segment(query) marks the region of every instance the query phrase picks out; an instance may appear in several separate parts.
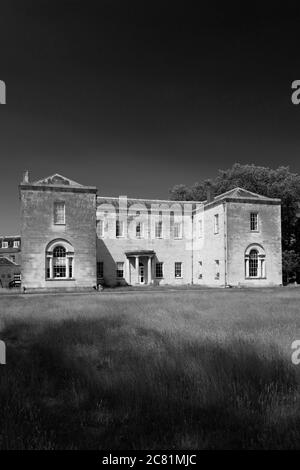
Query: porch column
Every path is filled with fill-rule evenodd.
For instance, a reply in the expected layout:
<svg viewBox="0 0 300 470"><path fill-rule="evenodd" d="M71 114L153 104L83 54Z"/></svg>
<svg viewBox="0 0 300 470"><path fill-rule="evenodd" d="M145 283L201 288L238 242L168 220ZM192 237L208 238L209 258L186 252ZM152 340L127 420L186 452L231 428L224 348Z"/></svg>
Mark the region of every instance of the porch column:
<svg viewBox="0 0 300 470"><path fill-rule="evenodd" d="M147 280L148 284L151 284L152 282L152 278L151 265L151 261L152 257L150 255L148 258L148 269Z"/></svg>
<svg viewBox="0 0 300 470"><path fill-rule="evenodd" d="M139 284L139 256L136 256L135 258L135 262L136 278L136 284Z"/></svg>
<svg viewBox="0 0 300 470"><path fill-rule="evenodd" d="M125 280L129 285L131 281L130 276L130 262L129 258L126 257L125 264Z"/></svg>

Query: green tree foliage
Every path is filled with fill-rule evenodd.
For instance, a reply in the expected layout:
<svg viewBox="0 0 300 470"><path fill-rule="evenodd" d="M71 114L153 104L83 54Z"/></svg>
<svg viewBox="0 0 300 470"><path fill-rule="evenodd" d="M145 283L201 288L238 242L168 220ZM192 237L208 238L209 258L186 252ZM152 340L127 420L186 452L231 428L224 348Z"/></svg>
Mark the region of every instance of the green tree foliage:
<svg viewBox="0 0 300 470"><path fill-rule="evenodd" d="M300 193L300 175L290 172L288 167L282 166L276 169L253 165L243 165L236 163L230 169L224 170L219 170L216 178L211 181L212 188L215 195L218 195L236 187L240 187L268 197L280 198L282 202L282 242L283 250L295 250L296 253L300 253L300 224L296 213L299 211ZM183 185L174 186L170 191L170 195L173 200L195 200L202 201L206 199L206 191L207 181L196 183L190 187Z"/></svg>

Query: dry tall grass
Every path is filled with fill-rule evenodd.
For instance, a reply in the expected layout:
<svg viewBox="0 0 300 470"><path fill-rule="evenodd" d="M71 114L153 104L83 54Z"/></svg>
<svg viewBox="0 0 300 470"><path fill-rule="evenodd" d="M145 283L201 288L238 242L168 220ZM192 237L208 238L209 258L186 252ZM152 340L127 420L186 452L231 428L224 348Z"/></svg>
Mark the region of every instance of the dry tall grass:
<svg viewBox="0 0 300 470"><path fill-rule="evenodd" d="M299 311L300 289L232 290L211 290L204 291L150 292L123 294L16 296L0 297L0 339L7 342L7 365L0 367L0 449L229 449L300 448L300 368L291 364L291 342L300 336L300 320Z"/></svg>

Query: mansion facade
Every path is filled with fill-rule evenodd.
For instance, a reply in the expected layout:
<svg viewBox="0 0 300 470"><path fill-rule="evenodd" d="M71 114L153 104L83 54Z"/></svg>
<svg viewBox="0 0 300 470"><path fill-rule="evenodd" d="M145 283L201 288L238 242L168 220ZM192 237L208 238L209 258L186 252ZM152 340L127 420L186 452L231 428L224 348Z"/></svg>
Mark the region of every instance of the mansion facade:
<svg viewBox="0 0 300 470"><path fill-rule="evenodd" d="M21 221L21 271L22 287L28 291L38 289L91 289L101 284L106 286L129 285L200 285L226 287L231 286L273 286L282 284L281 245L281 207L279 199L272 199L238 188L233 189L214 198L209 193L206 201L176 201L141 199L132 199L122 196L118 198L98 196L96 187L83 185L57 174L34 182L30 182L27 171L20 185Z"/></svg>

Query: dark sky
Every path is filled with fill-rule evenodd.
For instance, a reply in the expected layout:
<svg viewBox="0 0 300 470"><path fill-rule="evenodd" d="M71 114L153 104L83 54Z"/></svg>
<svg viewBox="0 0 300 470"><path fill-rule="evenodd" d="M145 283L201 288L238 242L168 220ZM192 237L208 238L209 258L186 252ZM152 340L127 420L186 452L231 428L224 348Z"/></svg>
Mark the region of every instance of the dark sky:
<svg viewBox="0 0 300 470"><path fill-rule="evenodd" d="M300 172L300 107L291 103L291 81L300 78L300 11L286 2L239 2L239 7L223 2L216 2L105 0L95 2L71 0L49 1L0 0L0 78L7 84L7 104L0 107L0 235L18 232L18 186L23 170L28 169L33 180L58 172L84 184L97 185L100 195L120 195L166 198L170 187L179 183L190 184L215 175L219 168L226 168L237 162L270 166L289 165L292 171Z"/></svg>

